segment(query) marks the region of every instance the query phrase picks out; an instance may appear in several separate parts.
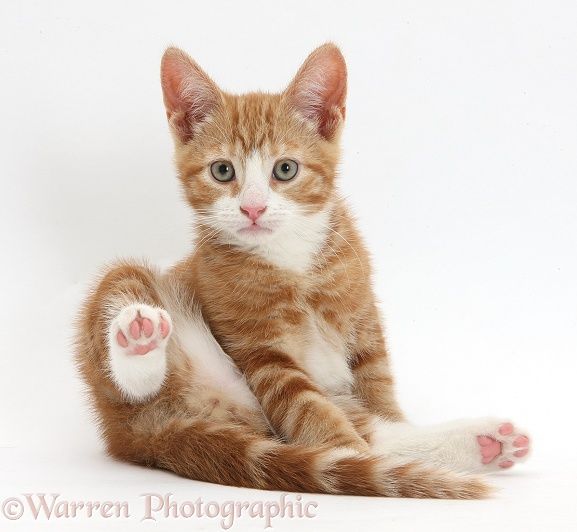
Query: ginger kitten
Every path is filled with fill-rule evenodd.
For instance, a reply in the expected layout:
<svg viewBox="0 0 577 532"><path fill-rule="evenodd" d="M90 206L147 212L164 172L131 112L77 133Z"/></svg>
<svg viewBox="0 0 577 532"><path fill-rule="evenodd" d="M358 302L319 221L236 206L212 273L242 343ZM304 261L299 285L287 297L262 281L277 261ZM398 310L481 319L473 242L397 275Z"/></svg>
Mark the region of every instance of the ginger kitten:
<svg viewBox="0 0 577 532"><path fill-rule="evenodd" d="M326 43L311 54L282 94L251 93L239 96L223 93L186 53L171 47L163 56L161 77L167 116L175 143L176 164L186 199L195 212L198 231L195 252L165 273L135 261L123 261L107 269L86 301L78 321L76 360L89 389L109 454L118 458L161 468L196 480L265 489L361 495L454 498L480 498L489 492L485 482L470 474L506 469L527 456L530 441L508 421L489 418L459 421L425 428L407 424L396 401L383 333L371 286L369 257L344 203L334 186L340 134L345 114L346 66L339 49Z"/></svg>

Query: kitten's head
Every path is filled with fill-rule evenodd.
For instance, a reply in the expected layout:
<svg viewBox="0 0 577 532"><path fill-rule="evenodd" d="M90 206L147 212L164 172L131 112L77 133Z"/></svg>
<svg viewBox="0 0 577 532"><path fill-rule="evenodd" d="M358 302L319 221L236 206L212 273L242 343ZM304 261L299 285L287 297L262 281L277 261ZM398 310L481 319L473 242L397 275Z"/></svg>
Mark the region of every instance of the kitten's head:
<svg viewBox="0 0 577 532"><path fill-rule="evenodd" d="M328 212L335 198L334 178L338 156L339 135L345 114L346 70L344 59L336 46L326 43L309 56L285 91L279 94L251 93L237 96L223 92L188 55L176 48L167 49L162 61L161 78L167 114L175 142L177 168L188 200L201 223L215 232L221 241L254 249L278 239L313 239L326 228Z"/></svg>

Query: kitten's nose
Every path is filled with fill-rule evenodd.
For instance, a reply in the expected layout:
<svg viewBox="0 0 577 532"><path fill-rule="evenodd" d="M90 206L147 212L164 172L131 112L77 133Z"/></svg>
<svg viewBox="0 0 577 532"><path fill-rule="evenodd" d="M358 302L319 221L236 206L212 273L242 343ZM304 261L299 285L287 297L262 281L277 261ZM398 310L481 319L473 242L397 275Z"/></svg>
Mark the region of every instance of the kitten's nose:
<svg viewBox="0 0 577 532"><path fill-rule="evenodd" d="M241 212L248 217L251 221L255 222L266 210L266 206L258 205L248 205L246 206L240 206Z"/></svg>

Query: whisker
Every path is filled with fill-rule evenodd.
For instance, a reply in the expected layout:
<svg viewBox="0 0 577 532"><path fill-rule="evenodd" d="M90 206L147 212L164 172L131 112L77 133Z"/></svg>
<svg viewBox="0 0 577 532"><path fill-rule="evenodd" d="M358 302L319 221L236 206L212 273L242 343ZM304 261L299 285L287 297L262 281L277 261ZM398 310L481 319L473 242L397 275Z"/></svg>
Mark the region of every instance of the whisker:
<svg viewBox="0 0 577 532"><path fill-rule="evenodd" d="M324 224L322 224L325 228L331 231L338 236L351 248L355 255L361 267L361 270L364 276L364 273L365 275L363 263L355 248L350 244L350 242L337 231L328 225Z"/></svg>

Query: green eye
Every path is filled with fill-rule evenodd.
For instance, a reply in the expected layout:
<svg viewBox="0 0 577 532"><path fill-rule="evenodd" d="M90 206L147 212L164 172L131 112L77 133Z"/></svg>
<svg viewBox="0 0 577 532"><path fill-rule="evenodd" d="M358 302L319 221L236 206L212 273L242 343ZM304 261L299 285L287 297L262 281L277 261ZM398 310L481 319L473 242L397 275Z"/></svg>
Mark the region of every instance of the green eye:
<svg viewBox="0 0 577 532"><path fill-rule="evenodd" d="M211 164L210 168L212 176L219 182L228 182L234 180L235 174L234 167L230 161L223 160L219 160Z"/></svg>
<svg viewBox="0 0 577 532"><path fill-rule="evenodd" d="M283 159L276 162L273 171L274 176L277 180L284 181L288 181L294 178L298 171L298 164L296 161L289 159Z"/></svg>

